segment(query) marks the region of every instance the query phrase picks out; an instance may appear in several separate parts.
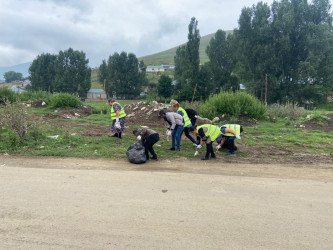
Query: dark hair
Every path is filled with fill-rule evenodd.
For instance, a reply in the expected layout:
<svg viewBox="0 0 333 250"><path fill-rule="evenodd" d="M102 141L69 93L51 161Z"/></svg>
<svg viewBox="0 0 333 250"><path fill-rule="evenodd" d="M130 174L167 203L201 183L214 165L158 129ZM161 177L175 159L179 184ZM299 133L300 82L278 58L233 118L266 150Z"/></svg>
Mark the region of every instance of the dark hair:
<svg viewBox="0 0 333 250"><path fill-rule="evenodd" d="M190 131L192 132L197 129L197 125L193 125L195 126L190 127Z"/></svg>
<svg viewBox="0 0 333 250"><path fill-rule="evenodd" d="M160 110L159 112L159 116L166 115L166 112L164 110Z"/></svg>
<svg viewBox="0 0 333 250"><path fill-rule="evenodd" d="M133 129L133 134L135 134L139 131L135 129L134 131Z"/></svg>
<svg viewBox="0 0 333 250"><path fill-rule="evenodd" d="M112 102L113 104L115 101L115 99L114 98L110 98L109 100L108 98L108 103Z"/></svg>

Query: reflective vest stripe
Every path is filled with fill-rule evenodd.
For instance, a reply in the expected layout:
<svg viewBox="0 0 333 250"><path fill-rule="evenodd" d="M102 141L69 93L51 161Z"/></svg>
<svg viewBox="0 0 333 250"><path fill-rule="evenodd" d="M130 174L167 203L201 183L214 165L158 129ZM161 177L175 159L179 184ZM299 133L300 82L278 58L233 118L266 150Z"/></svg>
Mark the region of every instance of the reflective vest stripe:
<svg viewBox="0 0 333 250"><path fill-rule="evenodd" d="M226 124L221 127L221 128L225 127L226 128L232 129L236 134L240 135L240 128L241 126L237 124ZM226 133L224 134L221 130L222 135L229 136L236 136L231 133Z"/></svg>
<svg viewBox="0 0 333 250"><path fill-rule="evenodd" d="M183 114L184 123L184 127L186 127L190 125L191 123L191 122L187 114L187 113L183 108L179 107L177 111L177 114L180 110Z"/></svg>
<svg viewBox="0 0 333 250"><path fill-rule="evenodd" d="M124 110L121 105L117 102L114 102L114 104L116 104L120 105L121 109L119 112L119 118L122 118L126 116L126 114ZM114 110L113 106L112 104L111 111L111 120L115 120L117 118L116 114L117 115L115 111Z"/></svg>

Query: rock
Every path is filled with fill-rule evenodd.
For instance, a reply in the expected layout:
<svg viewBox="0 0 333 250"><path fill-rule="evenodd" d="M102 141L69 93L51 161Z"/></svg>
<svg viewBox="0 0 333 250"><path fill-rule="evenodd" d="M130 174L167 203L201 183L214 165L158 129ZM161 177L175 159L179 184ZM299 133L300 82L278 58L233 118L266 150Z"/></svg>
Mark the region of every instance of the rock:
<svg viewBox="0 0 333 250"><path fill-rule="evenodd" d="M126 116L128 117L134 117L135 115L136 114L132 113L128 115Z"/></svg>
<svg viewBox="0 0 333 250"><path fill-rule="evenodd" d="M215 117L212 121L212 123L218 122L220 120L219 117Z"/></svg>
<svg viewBox="0 0 333 250"><path fill-rule="evenodd" d="M137 106L133 108L133 111L137 110L139 107L138 108Z"/></svg>
<svg viewBox="0 0 333 250"><path fill-rule="evenodd" d="M26 107L30 108L31 106L31 104L26 104Z"/></svg>
<svg viewBox="0 0 333 250"><path fill-rule="evenodd" d="M142 107L141 110L145 110L146 108L147 107Z"/></svg>
<svg viewBox="0 0 333 250"><path fill-rule="evenodd" d="M310 114L306 116L307 119L311 119L312 115L313 114Z"/></svg>
<svg viewBox="0 0 333 250"><path fill-rule="evenodd" d="M74 115L80 117L80 114L76 113L74 113Z"/></svg>
<svg viewBox="0 0 333 250"><path fill-rule="evenodd" d="M41 105L44 106L47 104L43 101Z"/></svg>
<svg viewBox="0 0 333 250"><path fill-rule="evenodd" d="M152 110L155 112L156 112L160 110L161 109L156 109L156 108Z"/></svg>
<svg viewBox="0 0 333 250"><path fill-rule="evenodd" d="M158 105L158 102L156 101L152 101L151 104L156 105Z"/></svg>

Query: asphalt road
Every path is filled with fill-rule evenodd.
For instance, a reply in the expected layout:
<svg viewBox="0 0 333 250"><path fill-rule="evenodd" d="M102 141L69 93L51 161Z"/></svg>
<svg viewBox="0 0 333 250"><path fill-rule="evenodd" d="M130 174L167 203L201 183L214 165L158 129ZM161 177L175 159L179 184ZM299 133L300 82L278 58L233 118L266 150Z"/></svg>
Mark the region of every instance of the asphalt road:
<svg viewBox="0 0 333 250"><path fill-rule="evenodd" d="M290 178L286 175L273 177L236 175L216 172L209 173L209 165L205 166L206 172L195 170L198 163L192 163L193 172L148 170L144 171L113 169L99 169L65 168L58 162L60 168L40 168L41 160L20 158L14 162L0 157L0 249L333 249L333 183L330 178L323 181L316 178L308 178L309 172L316 174L313 168L293 168L294 173L299 173L298 178ZM332 178L332 169L326 169L328 174ZM118 163L107 161L110 165ZM37 168L32 167L34 161ZM278 171L286 171L283 167Z"/></svg>

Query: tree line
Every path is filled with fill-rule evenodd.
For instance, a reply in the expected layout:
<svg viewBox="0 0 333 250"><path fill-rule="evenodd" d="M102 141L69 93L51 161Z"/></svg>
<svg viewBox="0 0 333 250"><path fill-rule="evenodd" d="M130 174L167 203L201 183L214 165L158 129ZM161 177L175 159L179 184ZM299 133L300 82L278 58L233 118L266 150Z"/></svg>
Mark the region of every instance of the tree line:
<svg viewBox="0 0 333 250"><path fill-rule="evenodd" d="M310 100L314 102L325 102L328 95L332 95L333 87L333 36L331 7L328 0L313 0L311 4L304 0L283 0L274 2L271 6L263 2L259 2L251 7L243 8L238 22L240 27L227 36L225 32L221 30L217 31L205 49L210 61L201 66L199 62L199 51L200 37L197 20L193 17L189 25L188 42L177 49L175 57L175 78L177 82L173 93L177 95L179 99L190 100L196 87L195 99L206 98L211 94L223 90L238 90L241 82L248 91L263 100L267 89L267 103L294 101L302 103Z"/></svg>

